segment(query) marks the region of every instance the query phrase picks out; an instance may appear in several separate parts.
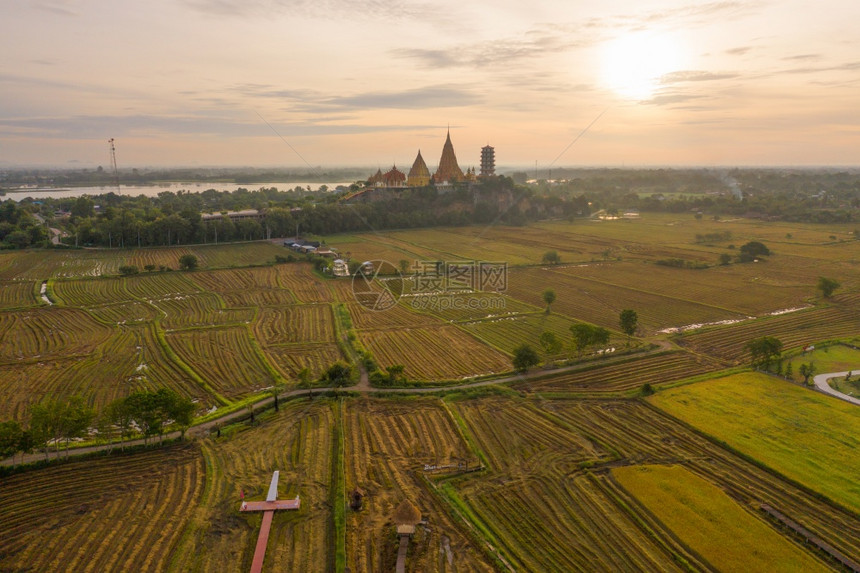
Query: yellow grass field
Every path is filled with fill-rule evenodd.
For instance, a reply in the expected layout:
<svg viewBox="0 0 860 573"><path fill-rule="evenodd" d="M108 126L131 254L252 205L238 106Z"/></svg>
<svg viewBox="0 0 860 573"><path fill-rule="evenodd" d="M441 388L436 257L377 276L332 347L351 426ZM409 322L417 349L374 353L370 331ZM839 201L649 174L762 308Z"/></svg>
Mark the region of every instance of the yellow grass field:
<svg viewBox="0 0 860 573"><path fill-rule="evenodd" d="M764 521L747 511L730 498L724 491L680 466L665 466L648 465L613 468L612 476L684 543L719 571L744 571L749 573L829 571L827 567L790 542Z"/></svg>
<svg viewBox="0 0 860 573"><path fill-rule="evenodd" d="M744 373L667 390L648 398L654 405L726 443L788 477L855 511L860 511L860 483L856 478L860 473L860 409L855 405L759 373Z"/></svg>

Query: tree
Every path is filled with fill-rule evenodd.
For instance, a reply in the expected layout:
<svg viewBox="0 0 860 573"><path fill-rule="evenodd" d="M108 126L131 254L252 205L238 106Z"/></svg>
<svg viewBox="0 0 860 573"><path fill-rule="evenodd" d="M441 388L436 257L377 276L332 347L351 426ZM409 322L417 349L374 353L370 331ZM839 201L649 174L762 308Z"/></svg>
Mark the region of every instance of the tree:
<svg viewBox="0 0 860 573"><path fill-rule="evenodd" d="M8 421L0 422L0 459L4 459L8 457L13 457L19 450L23 431L20 425L17 421L12 420Z"/></svg>
<svg viewBox="0 0 860 573"><path fill-rule="evenodd" d="M752 367L756 368L760 367L766 370L772 361L780 357L783 345L780 340L772 336L764 336L752 340L747 343L745 347L750 353Z"/></svg>
<svg viewBox="0 0 860 573"><path fill-rule="evenodd" d="M526 372L529 368L539 364L540 359L536 351L526 344L522 344L514 350L514 355L512 359L512 363L515 369L520 372Z"/></svg>
<svg viewBox="0 0 860 573"><path fill-rule="evenodd" d="M165 397L168 414L175 424L179 427L181 434L181 439L184 441L185 433L193 421L195 408L193 401L189 398L180 395L168 389L161 389L170 394Z"/></svg>
<svg viewBox="0 0 860 573"><path fill-rule="evenodd" d="M559 353L562 348L562 342L552 331L544 331L540 336L539 341L541 346L546 354L554 355Z"/></svg>
<svg viewBox="0 0 860 573"><path fill-rule="evenodd" d="M571 325L570 330L572 334L575 347L580 357L585 347L590 344L592 327L591 325L583 323L578 323Z"/></svg>
<svg viewBox="0 0 860 573"><path fill-rule="evenodd" d="M638 314L633 309L625 309L620 312L619 321L622 331L628 336L627 344L630 345L630 339L636 332L638 325Z"/></svg>
<svg viewBox="0 0 860 573"><path fill-rule="evenodd" d="M120 398L108 404L103 411L101 416L107 424L115 426L119 429L119 433L121 446L121 451L124 451L124 440L128 438L132 435L133 429L132 424L133 420L131 411L128 402L126 398Z"/></svg>
<svg viewBox="0 0 860 573"><path fill-rule="evenodd" d="M609 342L610 338L610 334L609 330L603 327L592 327L591 344L595 346L601 346L605 345Z"/></svg>
<svg viewBox="0 0 860 573"><path fill-rule="evenodd" d="M137 266L133 265L123 265L118 268L120 274L124 276L128 276L138 274L139 270Z"/></svg>
<svg viewBox="0 0 860 573"><path fill-rule="evenodd" d="M170 421L180 427L183 439L186 430L191 424L195 407L193 402L188 398L181 396L171 389L161 388L156 391L140 390L128 396L123 407L119 409L118 415L130 417L143 433L146 441L152 436L157 434L161 440L165 426Z"/></svg>
<svg viewBox="0 0 860 573"><path fill-rule="evenodd" d="M553 289L546 289L542 294L542 300L547 304L546 312L548 315L551 311L551 305L556 299L556 295Z"/></svg>
<svg viewBox="0 0 860 573"><path fill-rule="evenodd" d="M313 395L310 391L311 383L311 373L309 368L304 367L297 373L298 383L298 387L302 389L309 389L309 398Z"/></svg>
<svg viewBox="0 0 860 573"><path fill-rule="evenodd" d="M400 364L395 364L397 365L392 365L386 368L388 383L391 385L396 385L405 382L406 378L404 374L405 366Z"/></svg>
<svg viewBox="0 0 860 573"><path fill-rule="evenodd" d="M30 434L33 444L33 448L43 449L46 461L48 458L48 441L51 440L53 433L52 412L54 408L47 402L31 404L30 409Z"/></svg>
<svg viewBox="0 0 860 573"><path fill-rule="evenodd" d="M835 290L841 287L840 283L834 279L828 278L822 276L818 278L817 289L821 291L823 298L830 298Z"/></svg>
<svg viewBox="0 0 860 573"><path fill-rule="evenodd" d="M195 270L198 266L198 260L196 256L192 254L184 254L179 259L179 263L180 269L185 270Z"/></svg>
<svg viewBox="0 0 860 573"><path fill-rule="evenodd" d="M286 386L282 383L277 382L269 388L268 391L273 396L274 402L274 408L277 413L279 410L279 394L282 393Z"/></svg>
<svg viewBox="0 0 860 573"><path fill-rule="evenodd" d="M804 378L804 384L809 385L809 378L813 376L817 370L813 362L801 364L799 368L799 372Z"/></svg>
<svg viewBox="0 0 860 573"><path fill-rule="evenodd" d="M562 261L556 250L552 250L545 253L542 258L542 262L545 264L557 265Z"/></svg>
<svg viewBox="0 0 860 573"><path fill-rule="evenodd" d="M740 251L739 260L742 262L750 262L757 259L762 256L767 256L771 254L768 248L763 243L756 241L750 241L740 247Z"/></svg>
<svg viewBox="0 0 860 573"><path fill-rule="evenodd" d="M346 386L351 382L352 372L352 368L348 365L339 361L331 365L323 374L321 380L331 386L338 387Z"/></svg>
<svg viewBox="0 0 860 573"><path fill-rule="evenodd" d="M732 259L731 255L727 253L721 253L718 260L720 265L723 266L729 265Z"/></svg>
<svg viewBox="0 0 860 573"><path fill-rule="evenodd" d="M59 433L66 443L66 451L68 456L68 447L70 440L82 437L87 433L90 425L95 417L95 410L87 405L83 398L79 396L74 396L60 405L60 426Z"/></svg>
<svg viewBox="0 0 860 573"><path fill-rule="evenodd" d="M610 334L608 330L604 328L585 323L577 323L569 327L574 339L574 344L580 357L584 349L588 346L606 344L609 340Z"/></svg>

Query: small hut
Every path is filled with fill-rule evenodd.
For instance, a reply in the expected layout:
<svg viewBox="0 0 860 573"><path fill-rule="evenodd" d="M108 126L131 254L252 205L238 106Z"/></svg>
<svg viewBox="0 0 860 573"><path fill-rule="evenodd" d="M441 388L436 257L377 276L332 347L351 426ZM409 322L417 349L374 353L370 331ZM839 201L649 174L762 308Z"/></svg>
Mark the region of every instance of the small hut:
<svg viewBox="0 0 860 573"><path fill-rule="evenodd" d="M406 498L396 509L393 516L399 538L399 547L397 560L395 569L395 573L405 573L405 569L406 559L410 538L415 533L415 525L421 522L421 513L419 509Z"/></svg>
<svg viewBox="0 0 860 573"><path fill-rule="evenodd" d="M361 488L357 487L350 493L350 506L355 512L361 510L363 497L365 496L365 492Z"/></svg>
<svg viewBox="0 0 860 573"><path fill-rule="evenodd" d="M406 498L396 509L394 515L394 522L397 528L398 535L412 535L415 530L415 525L421 521L421 514L419 509Z"/></svg>

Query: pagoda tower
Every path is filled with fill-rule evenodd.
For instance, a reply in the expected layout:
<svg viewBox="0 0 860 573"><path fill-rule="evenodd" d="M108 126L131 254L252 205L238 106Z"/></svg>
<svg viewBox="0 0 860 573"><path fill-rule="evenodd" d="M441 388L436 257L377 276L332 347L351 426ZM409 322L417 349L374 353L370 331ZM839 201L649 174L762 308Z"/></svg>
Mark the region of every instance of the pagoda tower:
<svg viewBox="0 0 860 573"><path fill-rule="evenodd" d="M495 156L494 147L487 145L481 149L481 165L480 176L491 176L495 175Z"/></svg>
<svg viewBox="0 0 860 573"><path fill-rule="evenodd" d="M464 180L464 175L458 164L451 140L450 135L450 129L449 129L440 160L438 169L433 177L434 183L438 184L447 182L452 183Z"/></svg>
<svg viewBox="0 0 860 573"><path fill-rule="evenodd" d="M431 175L427 166L419 150L416 158L408 174L406 185L410 187L421 187L429 185L431 179Z"/></svg>

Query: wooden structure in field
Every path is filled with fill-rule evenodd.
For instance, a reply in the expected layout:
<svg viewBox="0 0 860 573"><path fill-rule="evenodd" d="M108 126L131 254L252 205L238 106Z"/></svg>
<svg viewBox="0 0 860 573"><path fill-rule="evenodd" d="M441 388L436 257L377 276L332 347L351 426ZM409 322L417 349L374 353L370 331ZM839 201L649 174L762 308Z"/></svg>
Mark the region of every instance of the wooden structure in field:
<svg viewBox="0 0 860 573"><path fill-rule="evenodd" d="M416 525L421 522L422 517L419 509L407 499L404 499L395 511L394 517L394 521L399 539L399 547L395 570L395 573L405 573L406 560L410 538L414 534Z"/></svg>
<svg viewBox="0 0 860 573"><path fill-rule="evenodd" d="M265 501L242 502L240 511L244 512L263 511L263 518L250 571L256 573L261 573L274 511L279 510L298 510L300 506L300 499L298 495L292 500L277 500L278 490L279 471L274 471L267 496Z"/></svg>

